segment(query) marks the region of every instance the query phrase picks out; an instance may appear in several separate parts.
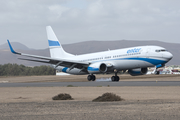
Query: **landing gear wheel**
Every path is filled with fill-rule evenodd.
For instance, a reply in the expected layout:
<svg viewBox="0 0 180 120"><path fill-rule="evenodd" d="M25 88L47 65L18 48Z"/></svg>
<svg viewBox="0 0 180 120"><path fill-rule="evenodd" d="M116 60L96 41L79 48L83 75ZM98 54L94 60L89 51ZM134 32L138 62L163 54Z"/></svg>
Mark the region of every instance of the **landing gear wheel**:
<svg viewBox="0 0 180 120"><path fill-rule="evenodd" d="M157 71L156 70L155 75L159 75L160 73L161 72Z"/></svg>
<svg viewBox="0 0 180 120"><path fill-rule="evenodd" d="M116 76L116 81L119 81L120 77L119 79L119 76Z"/></svg>
<svg viewBox="0 0 180 120"><path fill-rule="evenodd" d="M92 81L90 80L94 81L96 80L96 79L95 75L88 75L88 78L87 76L88 81Z"/></svg>
<svg viewBox="0 0 180 120"><path fill-rule="evenodd" d="M91 81L92 79L92 75L88 75L87 79L89 80L87 81Z"/></svg>
<svg viewBox="0 0 180 120"><path fill-rule="evenodd" d="M115 76L112 76L111 79L113 81L115 81Z"/></svg>
<svg viewBox="0 0 180 120"><path fill-rule="evenodd" d="M119 81L119 76L112 76L111 79L113 81Z"/></svg>
<svg viewBox="0 0 180 120"><path fill-rule="evenodd" d="M92 81L95 81L96 79L95 75L92 75Z"/></svg>

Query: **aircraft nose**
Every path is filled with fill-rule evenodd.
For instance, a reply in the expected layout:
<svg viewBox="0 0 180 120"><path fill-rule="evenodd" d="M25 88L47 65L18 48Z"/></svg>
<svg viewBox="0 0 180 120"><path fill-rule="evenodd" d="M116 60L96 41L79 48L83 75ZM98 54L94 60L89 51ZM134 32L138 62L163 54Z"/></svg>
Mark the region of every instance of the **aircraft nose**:
<svg viewBox="0 0 180 120"><path fill-rule="evenodd" d="M168 54L166 56L170 61L173 57L173 56L169 51Z"/></svg>

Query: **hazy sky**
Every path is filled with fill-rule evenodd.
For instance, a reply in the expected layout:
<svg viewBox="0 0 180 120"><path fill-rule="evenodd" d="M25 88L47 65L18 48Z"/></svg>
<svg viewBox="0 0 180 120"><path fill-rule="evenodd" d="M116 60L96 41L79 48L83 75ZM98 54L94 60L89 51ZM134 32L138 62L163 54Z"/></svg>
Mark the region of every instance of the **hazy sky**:
<svg viewBox="0 0 180 120"><path fill-rule="evenodd" d="M103 41L108 40L157 40L161 41L168 42L180 43L180 0L0 0L0 45L7 42L5 41L8 39L12 42L20 42L27 46L31 48L47 48L48 46L47 37L45 28L47 25L51 25L61 44L65 44L93 40L99 40Z"/></svg>

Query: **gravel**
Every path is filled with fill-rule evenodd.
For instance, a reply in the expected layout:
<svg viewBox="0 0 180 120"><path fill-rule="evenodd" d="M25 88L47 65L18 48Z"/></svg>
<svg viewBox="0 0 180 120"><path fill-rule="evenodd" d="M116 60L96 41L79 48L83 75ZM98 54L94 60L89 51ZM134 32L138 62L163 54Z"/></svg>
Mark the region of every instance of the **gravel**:
<svg viewBox="0 0 180 120"><path fill-rule="evenodd" d="M137 101L132 101L110 102L103 102L99 103L87 101L69 101L37 102L33 102L5 103L0 103L0 119L5 120L30 120L34 119L39 120L50 120L54 119L54 120L58 119L69 120L86 120L90 119L97 120L107 120L114 119L112 120L121 119L129 119L127 120L136 119L149 119L156 120L154 119L164 120L168 120L172 119L175 120L179 120L180 116L179 112L180 110L180 101L178 100L141 100Z"/></svg>

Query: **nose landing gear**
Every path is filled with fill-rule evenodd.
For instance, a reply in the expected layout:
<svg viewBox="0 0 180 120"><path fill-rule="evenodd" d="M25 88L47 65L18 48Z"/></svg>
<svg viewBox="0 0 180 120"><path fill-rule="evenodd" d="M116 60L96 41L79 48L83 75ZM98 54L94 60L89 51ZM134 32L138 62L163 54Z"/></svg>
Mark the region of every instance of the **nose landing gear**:
<svg viewBox="0 0 180 120"><path fill-rule="evenodd" d="M158 69L155 65L155 69L154 73L155 75L159 75L160 73L160 72L156 70Z"/></svg>

